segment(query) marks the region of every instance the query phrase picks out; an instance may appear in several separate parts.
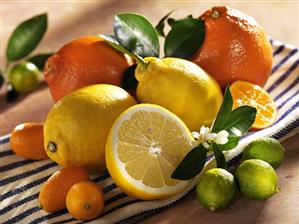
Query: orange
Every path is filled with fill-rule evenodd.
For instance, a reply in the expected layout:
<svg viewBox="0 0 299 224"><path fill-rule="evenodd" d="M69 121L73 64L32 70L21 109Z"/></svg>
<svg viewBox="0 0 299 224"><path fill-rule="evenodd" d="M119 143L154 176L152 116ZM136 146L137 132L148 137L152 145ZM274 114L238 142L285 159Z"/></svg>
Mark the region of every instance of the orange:
<svg viewBox="0 0 299 224"><path fill-rule="evenodd" d="M233 107L236 108L240 106L246 105L251 106L256 108L257 110L256 118L252 127L254 129L260 129L268 127L274 123L276 119L276 108L273 100L269 94L259 86L245 81L236 81L230 86L230 90L232 95L233 101Z"/></svg>
<svg viewBox="0 0 299 224"><path fill-rule="evenodd" d="M82 87L93 84L110 84L120 86L123 78L124 71L129 67L129 63L126 57L106 43L103 39L97 36L90 36L84 37L72 41L63 46L60 50L48 59L44 69L45 79L48 84L50 91L54 101L58 101L62 97L67 94Z"/></svg>
<svg viewBox="0 0 299 224"><path fill-rule="evenodd" d="M199 50L192 56L191 60L197 64L218 81L219 85L223 88L229 83L239 80L249 81L250 82L262 86L265 84L271 71L272 63L272 49L266 33L253 18L238 10L223 6L221 7L214 7L203 14L199 18L205 21L205 38L203 44Z"/></svg>
<svg viewBox="0 0 299 224"><path fill-rule="evenodd" d="M75 166L68 166L56 172L42 185L39 196L39 202L43 210L50 212L55 212L66 208L66 199L67 193L72 186L76 183L82 181L89 180L89 175L87 171L83 168Z"/></svg>
<svg viewBox="0 0 299 224"><path fill-rule="evenodd" d="M102 212L104 208L104 198L103 193L101 187L93 182L89 181L83 181L75 184L71 188L67 194L66 202L67 208L70 214L77 219L84 221L85 220L90 220L95 218L99 216Z"/></svg>
<svg viewBox="0 0 299 224"><path fill-rule="evenodd" d="M28 159L39 160L48 158L47 154L44 148L43 123L24 123L16 126L12 132L10 139L10 145L15 154L17 155Z"/></svg>

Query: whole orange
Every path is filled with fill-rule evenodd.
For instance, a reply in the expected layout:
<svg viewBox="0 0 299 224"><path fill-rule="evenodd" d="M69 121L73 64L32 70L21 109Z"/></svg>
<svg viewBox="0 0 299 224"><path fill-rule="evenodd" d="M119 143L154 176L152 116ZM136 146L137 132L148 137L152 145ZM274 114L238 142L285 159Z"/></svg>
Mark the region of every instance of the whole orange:
<svg viewBox="0 0 299 224"><path fill-rule="evenodd" d="M83 168L76 166L67 166L56 172L43 184L40 190L39 197L39 202L43 210L50 212L55 212L66 208L66 200L67 194L70 188L76 183L81 181L85 181L89 180L89 175L87 171Z"/></svg>
<svg viewBox="0 0 299 224"><path fill-rule="evenodd" d="M104 198L102 190L100 186L95 183L91 181L81 181L72 186L70 190L68 191L66 201L67 208L71 215L77 219L82 220L90 220L95 218L101 214L104 208Z"/></svg>
<svg viewBox="0 0 299 224"><path fill-rule="evenodd" d="M266 33L260 26L255 19L238 10L223 6L221 7L214 7L203 14L199 18L205 21L205 38L203 44L199 50L192 56L191 60L202 68L208 73L216 79L222 88L227 84L237 80L249 81L250 82L258 85L263 86L267 80L272 68L272 49Z"/></svg>
<svg viewBox="0 0 299 224"><path fill-rule="evenodd" d="M35 160L39 160L48 158L47 154L44 148L43 123L23 123L18 125L17 125L12 132L10 138L10 145L15 154L25 158Z"/></svg>
<svg viewBox="0 0 299 224"><path fill-rule="evenodd" d="M97 36L90 36L77 39L70 42L65 45L56 53L47 60L44 69L45 79L48 84L50 91L54 101L58 101L62 97L73 91L85 86L93 84L110 84L120 86L123 78L123 74L130 64L128 59L124 55L113 48L109 45L101 38Z"/></svg>

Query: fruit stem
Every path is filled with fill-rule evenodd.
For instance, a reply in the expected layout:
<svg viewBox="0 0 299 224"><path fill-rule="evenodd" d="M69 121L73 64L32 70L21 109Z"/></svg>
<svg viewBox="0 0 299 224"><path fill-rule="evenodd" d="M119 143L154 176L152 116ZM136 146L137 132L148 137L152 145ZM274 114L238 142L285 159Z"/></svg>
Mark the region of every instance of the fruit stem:
<svg viewBox="0 0 299 224"><path fill-rule="evenodd" d="M214 19L216 19L220 17L220 12L215 10L216 11L214 11L209 15Z"/></svg>
<svg viewBox="0 0 299 224"><path fill-rule="evenodd" d="M130 56L134 58L138 63L139 64L144 68L150 63L146 61L142 58L142 57L134 53L130 54Z"/></svg>

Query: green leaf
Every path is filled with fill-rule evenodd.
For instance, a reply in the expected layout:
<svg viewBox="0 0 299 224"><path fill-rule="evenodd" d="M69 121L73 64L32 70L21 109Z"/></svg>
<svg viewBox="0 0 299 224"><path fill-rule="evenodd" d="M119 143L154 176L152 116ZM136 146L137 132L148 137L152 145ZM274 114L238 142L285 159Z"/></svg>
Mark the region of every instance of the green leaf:
<svg viewBox="0 0 299 224"><path fill-rule="evenodd" d="M220 131L225 129L224 125L229 118L231 114L233 105L233 100L230 92L229 85L227 85L225 91L222 103L216 118L212 128L212 132L216 133Z"/></svg>
<svg viewBox="0 0 299 224"><path fill-rule="evenodd" d="M139 15L127 13L128 14L119 14L115 16L114 25L114 33L117 40L120 44L126 48L131 52L139 55L142 57L146 57L150 56L159 57L159 42L157 32L156 30L148 20L143 17Z"/></svg>
<svg viewBox="0 0 299 224"><path fill-rule="evenodd" d="M188 16L184 18L179 20L175 20L174 18L168 18L167 21L168 25L172 27L172 26L178 22L187 18L193 18L193 17L191 14L189 15Z"/></svg>
<svg viewBox="0 0 299 224"><path fill-rule="evenodd" d="M240 137L234 136L230 136L228 137L228 141L227 143L223 145L217 144L215 144L215 142L213 147L217 148L222 151L226 151L234 148L237 146L240 139Z"/></svg>
<svg viewBox="0 0 299 224"><path fill-rule="evenodd" d="M171 57L188 58L192 56L201 47L204 40L205 34L205 28L204 21L197 19L190 18L186 18L176 22L175 23L170 31L166 37L165 42L164 49L166 57Z"/></svg>
<svg viewBox="0 0 299 224"><path fill-rule="evenodd" d="M6 56L8 61L12 61L20 59L26 56L35 49L35 48L38 44L42 38L47 28L47 14L45 13L40 15L35 16L30 19L23 22L14 30L8 42L7 48L6 51Z"/></svg>
<svg viewBox="0 0 299 224"><path fill-rule="evenodd" d="M161 19L156 26L157 27L155 27L159 36L165 37L164 29L165 25L165 22L166 20L170 15L173 11L170 12Z"/></svg>
<svg viewBox="0 0 299 224"><path fill-rule="evenodd" d="M205 164L207 156L207 150L203 145L199 145L198 147L192 149L183 159L172 174L172 178L183 180L187 180L192 178L199 174L200 172L203 168Z"/></svg>
<svg viewBox="0 0 299 224"><path fill-rule="evenodd" d="M225 130L229 131L230 136L235 136L239 137L241 136L249 130L254 122L256 116L256 112L257 112L256 108L248 106L241 106L232 111L232 112L229 119L226 122L224 126L225 126Z"/></svg>
<svg viewBox="0 0 299 224"><path fill-rule="evenodd" d="M213 148L214 154L216 161L218 169L219 168L227 169L227 163L225 157L223 153L220 149L216 148Z"/></svg>
<svg viewBox="0 0 299 224"><path fill-rule="evenodd" d="M40 70L42 71L44 68L45 63L49 57L50 57L54 54L52 53L43 53L45 54L41 54L35 55L33 56L28 59L26 59L36 65L39 69Z"/></svg>
<svg viewBox="0 0 299 224"><path fill-rule="evenodd" d="M119 44L116 38L117 37L115 37L111 35L100 34L99 36L103 38L106 42L107 43L115 49L125 54L127 54L138 61L140 63L144 65L145 65L149 64L141 57L135 53L132 53L123 46Z"/></svg>

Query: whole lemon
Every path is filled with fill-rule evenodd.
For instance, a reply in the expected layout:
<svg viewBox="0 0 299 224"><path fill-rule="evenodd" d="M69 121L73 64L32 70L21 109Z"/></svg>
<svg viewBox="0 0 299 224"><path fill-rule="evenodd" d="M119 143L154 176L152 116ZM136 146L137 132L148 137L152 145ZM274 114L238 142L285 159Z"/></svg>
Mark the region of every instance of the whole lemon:
<svg viewBox="0 0 299 224"><path fill-rule="evenodd" d="M48 156L53 160L62 166L75 165L84 167L93 172L97 172L105 170L105 145L107 136L111 126L115 119L124 111L128 108L136 104L134 98L121 88L116 86L105 84L98 84L85 87L65 96L53 106L47 117L44 127L44 143Z"/></svg>
<svg viewBox="0 0 299 224"><path fill-rule="evenodd" d="M191 62L183 59L175 58L168 58L160 59L152 57L149 57L144 59L147 63L146 65L138 64L135 74L137 80L139 81L137 89L137 97L140 102L147 103L157 104L169 110L174 113L184 121L188 128L192 131L199 130L202 125L210 125L217 114L223 98L221 90L217 82L198 66Z"/></svg>

